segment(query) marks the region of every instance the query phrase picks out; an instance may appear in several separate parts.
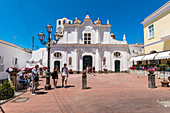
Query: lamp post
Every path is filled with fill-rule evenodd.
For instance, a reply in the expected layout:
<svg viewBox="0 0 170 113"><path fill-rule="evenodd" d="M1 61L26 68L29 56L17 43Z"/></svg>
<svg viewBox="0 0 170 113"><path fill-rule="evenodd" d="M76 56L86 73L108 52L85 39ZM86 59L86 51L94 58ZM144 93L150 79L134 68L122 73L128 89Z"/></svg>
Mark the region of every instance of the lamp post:
<svg viewBox="0 0 170 113"><path fill-rule="evenodd" d="M46 81L45 90L50 90L51 89L50 80L50 52L51 46L50 48L51 44L51 41L52 43L50 34L52 31L52 27L50 24L46 26L48 34L48 37L47 42L44 41L45 37L46 36L42 33L44 32L42 32L38 34L39 38L39 39L43 45L47 45L48 54L47 65L47 70ZM62 36L63 38L63 35L56 32L54 35L54 36L56 43L57 45L57 43Z"/></svg>

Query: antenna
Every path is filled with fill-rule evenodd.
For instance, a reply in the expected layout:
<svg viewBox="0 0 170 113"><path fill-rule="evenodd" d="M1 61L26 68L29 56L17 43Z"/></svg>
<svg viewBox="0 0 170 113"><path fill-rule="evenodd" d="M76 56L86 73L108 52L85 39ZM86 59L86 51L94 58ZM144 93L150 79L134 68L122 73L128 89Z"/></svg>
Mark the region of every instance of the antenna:
<svg viewBox="0 0 170 113"><path fill-rule="evenodd" d="M139 37L138 39L138 46L139 44Z"/></svg>
<svg viewBox="0 0 170 113"><path fill-rule="evenodd" d="M32 36L32 52L34 49L34 36Z"/></svg>

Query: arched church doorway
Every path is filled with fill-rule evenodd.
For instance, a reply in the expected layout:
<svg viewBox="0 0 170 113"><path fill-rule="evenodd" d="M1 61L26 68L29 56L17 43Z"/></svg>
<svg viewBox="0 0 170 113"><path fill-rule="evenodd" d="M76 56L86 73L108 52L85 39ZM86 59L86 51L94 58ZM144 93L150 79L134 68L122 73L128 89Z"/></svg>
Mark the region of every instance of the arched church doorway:
<svg viewBox="0 0 170 113"><path fill-rule="evenodd" d="M54 63L54 67L57 66L58 66L59 72L60 70L60 61L55 61Z"/></svg>
<svg viewBox="0 0 170 113"><path fill-rule="evenodd" d="M87 66L90 66L91 68L91 72L92 70L92 56L84 56L83 59L83 70L85 70Z"/></svg>
<svg viewBox="0 0 170 113"><path fill-rule="evenodd" d="M120 61L119 60L115 60L115 72L120 72Z"/></svg>

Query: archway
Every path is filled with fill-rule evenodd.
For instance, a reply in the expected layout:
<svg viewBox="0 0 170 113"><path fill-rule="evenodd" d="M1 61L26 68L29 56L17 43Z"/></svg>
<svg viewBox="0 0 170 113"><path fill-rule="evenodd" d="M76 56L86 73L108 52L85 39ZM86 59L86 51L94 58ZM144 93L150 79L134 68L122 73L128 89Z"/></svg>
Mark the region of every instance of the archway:
<svg viewBox="0 0 170 113"><path fill-rule="evenodd" d="M120 61L119 60L115 60L115 72L120 72Z"/></svg>
<svg viewBox="0 0 170 113"><path fill-rule="evenodd" d="M83 70L85 70L87 66L90 66L92 69L92 56L84 56L83 59Z"/></svg>
<svg viewBox="0 0 170 113"><path fill-rule="evenodd" d="M54 63L54 67L57 66L58 66L59 72L60 70L60 61L55 61Z"/></svg>

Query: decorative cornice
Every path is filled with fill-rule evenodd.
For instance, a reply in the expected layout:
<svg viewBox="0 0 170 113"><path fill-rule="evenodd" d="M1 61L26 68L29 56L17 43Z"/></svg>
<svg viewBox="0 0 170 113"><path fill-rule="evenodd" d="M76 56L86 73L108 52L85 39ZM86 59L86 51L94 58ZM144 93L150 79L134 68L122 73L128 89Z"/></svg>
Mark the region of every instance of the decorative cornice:
<svg viewBox="0 0 170 113"><path fill-rule="evenodd" d="M145 18L143 22L140 23L143 24L143 25L149 22L163 13L169 10L170 10L169 7L170 9L170 1L169 1L161 7L153 13L146 18Z"/></svg>

